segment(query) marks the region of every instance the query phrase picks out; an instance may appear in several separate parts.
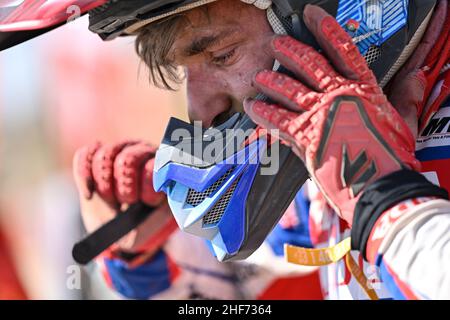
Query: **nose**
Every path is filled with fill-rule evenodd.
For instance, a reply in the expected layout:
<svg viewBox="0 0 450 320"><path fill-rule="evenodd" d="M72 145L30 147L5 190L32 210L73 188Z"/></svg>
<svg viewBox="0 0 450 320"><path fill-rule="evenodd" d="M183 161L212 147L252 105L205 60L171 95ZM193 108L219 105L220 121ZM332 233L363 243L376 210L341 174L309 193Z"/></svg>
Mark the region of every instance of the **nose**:
<svg viewBox="0 0 450 320"><path fill-rule="evenodd" d="M216 74L199 66L186 68L185 71L187 86L188 114L191 121L202 121L202 126L206 128L211 126L215 118L224 113L228 112L232 106L232 100L230 96L227 92L227 86L225 81Z"/></svg>

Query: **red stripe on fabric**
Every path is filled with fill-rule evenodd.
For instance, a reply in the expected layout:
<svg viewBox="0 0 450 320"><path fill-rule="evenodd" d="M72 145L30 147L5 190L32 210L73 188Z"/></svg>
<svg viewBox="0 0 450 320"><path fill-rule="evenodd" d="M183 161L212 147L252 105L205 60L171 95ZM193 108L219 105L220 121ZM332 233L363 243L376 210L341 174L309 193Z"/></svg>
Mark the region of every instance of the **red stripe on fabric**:
<svg viewBox="0 0 450 320"><path fill-rule="evenodd" d="M434 45L432 50L428 56L425 61L425 65L431 65L437 58L438 60L440 55L441 57L441 51L442 49L446 44L448 48L448 37L450 33L450 8L447 3L447 16L443 25L440 37L439 37L437 42ZM447 49L447 59L449 58L448 53L449 52Z"/></svg>
<svg viewBox="0 0 450 320"><path fill-rule="evenodd" d="M260 300L323 300L324 296L321 290L319 272L316 271L310 274L294 277L280 278L273 282L257 299Z"/></svg>
<svg viewBox="0 0 450 320"><path fill-rule="evenodd" d="M425 161L421 163L422 165L422 171L425 172L436 172L439 181L440 187L445 188L450 194L450 169L449 171L450 163L450 159L442 159L444 160L439 160Z"/></svg>
<svg viewBox="0 0 450 320"><path fill-rule="evenodd" d="M419 300L419 299L412 291L403 281L399 279L398 275L391 269L387 262L383 259L384 263L385 266L390 275L397 286L408 300Z"/></svg>
<svg viewBox="0 0 450 320"><path fill-rule="evenodd" d="M385 211L378 219L372 229L366 246L366 252L367 257L366 257L371 264L375 264L378 254L379 248L382 242L389 231L399 218L403 216L407 212L416 206L421 204L427 201L430 201L434 197L423 197L419 198L415 198L404 201Z"/></svg>
<svg viewBox="0 0 450 320"><path fill-rule="evenodd" d="M151 252L156 250L163 246L164 244L172 234L173 232L177 230L178 226L174 218L170 217L169 221L156 233L143 243L137 250L139 252Z"/></svg>
<svg viewBox="0 0 450 320"><path fill-rule="evenodd" d="M168 254L166 254L167 262L169 273L169 278L171 283L172 283L176 280L175 279L179 277L181 273L181 269L171 258Z"/></svg>
<svg viewBox="0 0 450 320"><path fill-rule="evenodd" d="M109 288L114 289L113 283L108 270L104 261L105 258L101 258L103 259L99 259L98 262L100 265L101 273L106 283Z"/></svg>

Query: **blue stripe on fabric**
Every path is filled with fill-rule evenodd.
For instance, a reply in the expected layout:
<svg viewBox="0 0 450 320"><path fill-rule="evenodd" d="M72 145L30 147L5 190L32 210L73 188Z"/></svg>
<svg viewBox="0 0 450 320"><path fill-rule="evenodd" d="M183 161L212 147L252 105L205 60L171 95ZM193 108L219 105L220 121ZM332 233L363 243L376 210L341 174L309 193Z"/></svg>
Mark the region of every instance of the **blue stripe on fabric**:
<svg viewBox="0 0 450 320"><path fill-rule="evenodd" d="M394 299L399 300L406 300L406 298L403 294L400 289L397 285L393 277L389 271L387 269L383 260L381 258L381 262L379 266L380 270L380 275L381 279L386 286L389 291L392 295Z"/></svg>
<svg viewBox="0 0 450 320"><path fill-rule="evenodd" d="M232 283L237 283L239 280L236 276L223 273L211 270L204 269L197 267L181 263L180 262L179 267L186 271L199 275L209 276L210 277L220 279L220 280ZM211 241L207 241L208 244Z"/></svg>
<svg viewBox="0 0 450 320"><path fill-rule="evenodd" d="M441 146L439 147L432 147L421 149L423 150L416 151L416 156L418 160L423 161L441 160L450 158L450 146Z"/></svg>
<svg viewBox="0 0 450 320"><path fill-rule="evenodd" d="M136 268L129 268L124 261L113 259L104 259L106 267L112 282L113 287L122 295L127 298L134 299L147 299L167 289L171 286L170 275L166 254L161 250L149 261L143 265Z"/></svg>

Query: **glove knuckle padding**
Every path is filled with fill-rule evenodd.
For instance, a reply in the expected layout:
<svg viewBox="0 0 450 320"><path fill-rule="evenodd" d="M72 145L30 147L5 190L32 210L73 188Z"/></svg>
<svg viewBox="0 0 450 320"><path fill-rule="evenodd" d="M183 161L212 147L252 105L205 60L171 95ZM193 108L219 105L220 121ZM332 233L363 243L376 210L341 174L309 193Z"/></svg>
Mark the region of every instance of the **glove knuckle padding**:
<svg viewBox="0 0 450 320"><path fill-rule="evenodd" d="M117 157L114 163L114 170L115 190L116 196L120 203L125 203L130 204L139 201L141 197L142 187L142 173L145 163L154 156L154 148L144 143L140 143L135 145L129 146L123 149L121 153Z"/></svg>
<svg viewBox="0 0 450 320"><path fill-rule="evenodd" d="M336 73L327 60L320 54L311 47L299 42L288 36L282 36L274 40L274 54L277 59L290 70L296 73L300 80L303 80L305 83L314 88L321 91L331 86L335 86Z"/></svg>
<svg viewBox="0 0 450 320"><path fill-rule="evenodd" d="M353 42L351 38L340 26L334 18L328 16L322 20L321 28L324 36L324 41L318 41L325 47L329 57L339 71L346 77L354 80L375 81L375 77L367 65L365 60L360 53L358 48Z"/></svg>
<svg viewBox="0 0 450 320"><path fill-rule="evenodd" d="M93 174L96 184L96 190L101 197L107 202L113 205L118 203L118 201L115 196L114 187L114 164L117 157L124 148L134 142L130 142L126 141L121 143L113 144L106 145L102 147L96 152L93 163Z"/></svg>

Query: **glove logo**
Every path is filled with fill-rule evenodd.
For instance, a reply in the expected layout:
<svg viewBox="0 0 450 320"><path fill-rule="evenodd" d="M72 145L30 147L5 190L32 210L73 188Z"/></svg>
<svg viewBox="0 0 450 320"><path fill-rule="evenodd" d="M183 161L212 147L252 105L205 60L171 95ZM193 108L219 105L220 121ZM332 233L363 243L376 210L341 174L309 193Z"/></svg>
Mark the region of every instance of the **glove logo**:
<svg viewBox="0 0 450 320"><path fill-rule="evenodd" d="M364 187L367 182L376 175L377 169L374 161L372 160L364 172L360 176L357 180L352 183L354 179L364 166L368 163L368 159L367 154L364 150L360 152L356 159L352 162L348 153L347 146L345 143L343 146L343 157L341 173L342 182L344 187L350 187L351 192L353 197L357 196Z"/></svg>
<svg viewBox="0 0 450 320"><path fill-rule="evenodd" d="M369 181L377 175L377 167L374 160L369 159L367 152L363 148L352 160L351 158L349 148L345 142L345 138L342 136L342 157L340 173L341 173L341 181L344 188L348 187L352 197L356 197L364 188ZM337 98L330 109L324 130L324 136L318 149L316 157L316 162L317 166L322 165L322 159L330 141L330 135L340 114L359 114L367 125L368 119L364 119L364 112L362 108L361 103L357 98L350 96L342 96Z"/></svg>

